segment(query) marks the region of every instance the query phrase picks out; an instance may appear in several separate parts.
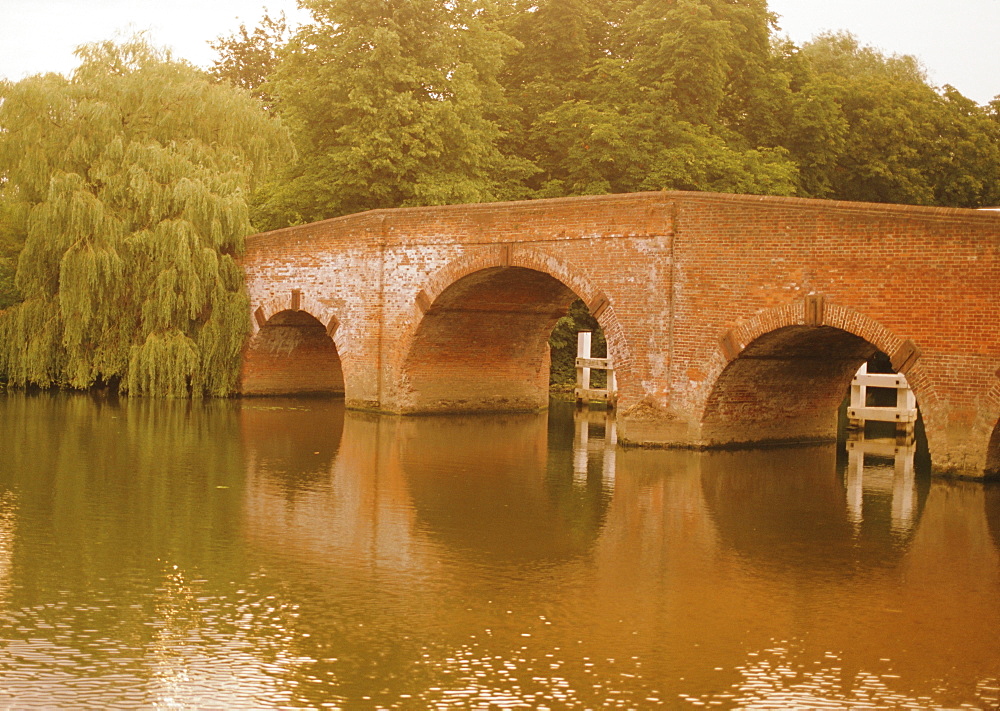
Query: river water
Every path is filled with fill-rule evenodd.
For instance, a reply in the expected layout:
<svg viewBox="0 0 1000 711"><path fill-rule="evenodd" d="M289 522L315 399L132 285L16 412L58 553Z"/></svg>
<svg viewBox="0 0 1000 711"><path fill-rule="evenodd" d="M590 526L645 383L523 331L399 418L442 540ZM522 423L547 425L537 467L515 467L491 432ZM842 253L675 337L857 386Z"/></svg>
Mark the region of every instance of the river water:
<svg viewBox="0 0 1000 711"><path fill-rule="evenodd" d="M867 457L830 446L720 453L615 449L613 424L601 412L574 419L573 407L557 402L546 415L402 418L347 412L337 400L148 401L64 395L0 396L0 708L651 708L659 707L876 708L998 707L1000 695L1000 488L932 479L911 467L912 451L877 442Z"/></svg>

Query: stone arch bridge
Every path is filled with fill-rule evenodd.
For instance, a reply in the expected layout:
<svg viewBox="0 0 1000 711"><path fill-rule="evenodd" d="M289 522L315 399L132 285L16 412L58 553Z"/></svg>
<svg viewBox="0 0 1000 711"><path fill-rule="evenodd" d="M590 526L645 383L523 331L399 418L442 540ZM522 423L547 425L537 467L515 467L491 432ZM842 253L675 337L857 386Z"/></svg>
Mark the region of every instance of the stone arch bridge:
<svg viewBox="0 0 1000 711"><path fill-rule="evenodd" d="M622 441L657 446L716 447L829 440L836 435L836 411L859 364L879 350L887 354L915 389L935 470L979 478L1000 468L1000 212L702 193L656 192L639 194L373 211L251 236L243 259L255 330L245 350L241 387L245 394L344 392L348 407L400 413L531 410L546 406L549 362L547 337L573 298L582 298L604 328L619 382L619 430Z"/></svg>

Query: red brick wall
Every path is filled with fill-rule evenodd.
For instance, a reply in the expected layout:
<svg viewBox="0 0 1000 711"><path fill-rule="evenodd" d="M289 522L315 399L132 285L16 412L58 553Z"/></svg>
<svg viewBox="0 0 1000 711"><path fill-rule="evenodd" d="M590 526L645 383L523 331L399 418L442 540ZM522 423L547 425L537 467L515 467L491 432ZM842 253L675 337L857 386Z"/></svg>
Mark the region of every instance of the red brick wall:
<svg viewBox="0 0 1000 711"><path fill-rule="evenodd" d="M1000 301L1000 214L973 211L765 197L669 192L510 203L375 211L254 236L243 261L258 323L290 306L296 289L301 309L315 316L332 335L341 359L349 406L401 411L472 406L537 405L546 355L539 345L557 306L575 293L597 309L619 374L622 438L638 442L693 446L826 435L850 370L874 347L902 360L912 344L919 356L904 365L925 419L932 457L938 466L968 472L983 471L988 443L1000 416ZM782 342L756 339L789 326ZM519 310L494 307L517 294Z"/></svg>

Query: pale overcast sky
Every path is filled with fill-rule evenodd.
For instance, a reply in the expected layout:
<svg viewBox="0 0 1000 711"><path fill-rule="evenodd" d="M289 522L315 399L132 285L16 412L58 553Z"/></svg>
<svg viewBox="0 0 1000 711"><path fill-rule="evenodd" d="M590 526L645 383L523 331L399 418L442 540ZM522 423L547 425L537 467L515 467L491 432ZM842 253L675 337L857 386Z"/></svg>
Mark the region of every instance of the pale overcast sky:
<svg viewBox="0 0 1000 711"><path fill-rule="evenodd" d="M171 47L175 54L203 67L210 65L215 55L206 42L236 30L241 22L254 26L265 8L275 14L283 9L290 17L302 17L293 0L0 0L0 77L19 79L29 74L48 71L67 73L77 64L71 50L77 45L146 29L155 44ZM781 30L799 44L823 30L850 30L865 44L873 45L888 53L914 54L923 61L934 84L952 84L967 96L983 104L1000 93L1000 0L778 0L770 0L770 8L781 16Z"/></svg>

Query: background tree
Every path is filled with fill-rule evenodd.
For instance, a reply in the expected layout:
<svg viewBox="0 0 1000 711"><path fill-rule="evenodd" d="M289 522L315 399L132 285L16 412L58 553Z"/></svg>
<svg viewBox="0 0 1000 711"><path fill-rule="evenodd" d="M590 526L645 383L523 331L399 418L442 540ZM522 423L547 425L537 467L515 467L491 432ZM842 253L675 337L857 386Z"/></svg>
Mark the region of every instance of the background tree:
<svg viewBox="0 0 1000 711"><path fill-rule="evenodd" d="M752 83L752 76L764 76L769 58L768 36L771 19L763 2L728 3L705 0L621 0L592 4L585 13L574 9L577 0L547 0L507 26L522 46L504 76L508 95L519 110L521 138L510 142L540 169L529 183L537 196L554 197L568 195L665 189L679 189L788 194L794 193L797 168L780 145L754 145L728 125L726 112L743 115L734 96Z"/></svg>
<svg viewBox="0 0 1000 711"><path fill-rule="evenodd" d="M485 0L460 0L448 4L433 0L311 0L305 3L314 19L296 32L272 81L284 118L294 134L300 158L265 204L263 212L272 226L321 219L372 208L488 201L515 196L519 177L531 168L525 162L503 155L498 146L503 133L495 117L503 102L496 74L510 45L509 38L491 28L492 5Z"/></svg>
<svg viewBox="0 0 1000 711"><path fill-rule="evenodd" d="M256 97L270 110L275 109L275 99L269 92L266 85L279 64L281 51L291 35L284 13L275 18L265 13L258 26L251 31L243 24L231 35L219 37L209 45L219 54L209 73L216 78L247 90Z"/></svg>
<svg viewBox="0 0 1000 711"><path fill-rule="evenodd" d="M977 207L994 203L1000 196L997 187L1000 172L1000 135L987 107L980 107L949 86L939 90L929 85L925 73L914 57L883 54L872 48L861 46L850 33L823 34L801 48L808 77L796 99L796 112L789 124L787 144L805 176L803 182L816 196L850 200L964 207ZM801 140L814 130L813 139Z"/></svg>
<svg viewBox="0 0 1000 711"><path fill-rule="evenodd" d="M249 328L248 304L241 272L232 257L242 250L244 236L254 231L248 219L247 193L263 178L273 160L285 158L291 150L284 130L245 92L213 83L205 74L135 39L124 44L100 43L77 50L82 63L70 79L51 74L0 84L0 157L7 214L27 215L24 243L18 259L16 286L23 300L0 317L0 368L14 385L89 387L99 382L115 384L132 393L170 395L228 394L234 388L240 350Z"/></svg>

